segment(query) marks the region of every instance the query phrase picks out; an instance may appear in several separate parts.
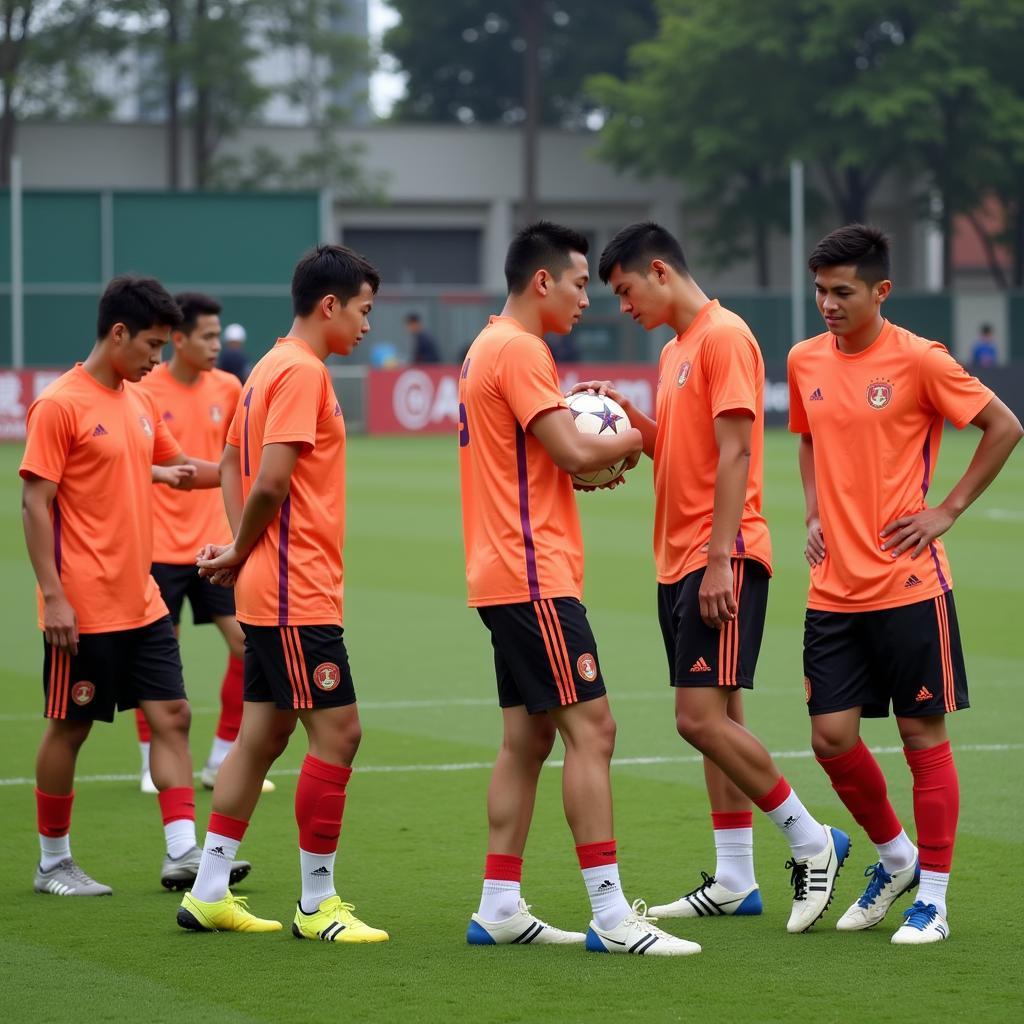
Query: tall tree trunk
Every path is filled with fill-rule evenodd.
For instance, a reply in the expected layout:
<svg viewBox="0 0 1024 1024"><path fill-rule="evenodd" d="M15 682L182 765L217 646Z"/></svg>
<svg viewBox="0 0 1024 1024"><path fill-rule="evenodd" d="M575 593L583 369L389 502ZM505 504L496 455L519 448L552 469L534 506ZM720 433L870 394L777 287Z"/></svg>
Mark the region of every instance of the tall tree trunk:
<svg viewBox="0 0 1024 1024"><path fill-rule="evenodd" d="M17 130L17 117L13 94L24 54L28 33L29 22L33 11L33 3L16 4L10 3L4 5L4 40L0 47L0 78L3 84L3 101L0 110L0 187L10 187L10 160L15 153ZM15 26L15 15L20 11L20 25Z"/></svg>
<svg viewBox="0 0 1024 1024"><path fill-rule="evenodd" d="M207 78L209 66L205 59L200 59L195 83L195 103L193 133L194 186L198 189L204 189L208 183L209 161L208 147L210 110L210 87ZM194 34L204 33L204 26L207 19L207 0L196 0Z"/></svg>
<svg viewBox="0 0 1024 1024"><path fill-rule="evenodd" d="M1013 259L1012 281L1014 289L1024 287L1024 188L1012 207Z"/></svg>
<svg viewBox="0 0 1024 1024"><path fill-rule="evenodd" d="M1000 262L994 241L989 231L985 228L976 212L966 214L968 220L981 243L985 254L986 264L994 282L1000 290L1008 290L1009 284L1005 271Z"/></svg>
<svg viewBox="0 0 1024 1024"><path fill-rule="evenodd" d="M180 107L181 77L179 68L177 48L180 41L180 0L167 0L168 23L167 29L169 64L168 71L167 110L167 125L168 189L177 190L180 186Z"/></svg>
<svg viewBox="0 0 1024 1024"><path fill-rule="evenodd" d="M537 143L540 88L538 50L540 34L540 0L523 0L522 6L525 49L523 56L523 87L525 118L523 130L523 185L522 206L524 222L531 223L537 218Z"/></svg>

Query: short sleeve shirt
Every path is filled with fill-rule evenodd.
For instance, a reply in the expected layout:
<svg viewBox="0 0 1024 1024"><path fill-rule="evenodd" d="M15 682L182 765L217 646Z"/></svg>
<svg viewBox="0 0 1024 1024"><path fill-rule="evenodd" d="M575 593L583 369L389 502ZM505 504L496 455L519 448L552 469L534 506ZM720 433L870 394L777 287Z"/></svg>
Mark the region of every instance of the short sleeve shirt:
<svg viewBox="0 0 1024 1024"><path fill-rule="evenodd" d="M48 386L28 410L26 446L19 473L24 479L41 478L58 484L51 510L56 567L82 634L127 630L147 625L168 613L150 572L153 528L152 465L172 459L182 451L161 420L147 392L129 385L114 390L101 385L79 364ZM42 625L42 597L37 591L40 629Z"/></svg>
<svg viewBox="0 0 1024 1024"><path fill-rule="evenodd" d="M836 337L828 332L795 345L789 355L790 431L811 436L819 513L826 546L825 561L811 570L808 607L819 610L847 612L887 609L931 598L952 589L952 576L942 540L938 538L915 560L909 550L896 558L882 548L881 530L894 519L920 512L925 508L946 419L959 429L969 424L993 398L993 392L965 371L941 344L918 337L886 321L877 339L865 351L851 355L839 350Z"/></svg>

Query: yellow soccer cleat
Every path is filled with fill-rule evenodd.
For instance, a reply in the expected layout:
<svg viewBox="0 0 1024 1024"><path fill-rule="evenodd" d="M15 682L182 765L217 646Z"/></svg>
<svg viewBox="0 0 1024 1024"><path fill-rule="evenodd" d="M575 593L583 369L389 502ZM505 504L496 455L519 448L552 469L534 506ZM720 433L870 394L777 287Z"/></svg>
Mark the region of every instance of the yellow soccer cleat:
<svg viewBox="0 0 1024 1024"><path fill-rule="evenodd" d="M274 932L282 929L282 922L258 918L247 910L246 898L233 896L230 892L221 900L214 902L199 901L187 891L177 912L177 922L180 927L196 931Z"/></svg>
<svg viewBox="0 0 1024 1024"><path fill-rule="evenodd" d="M337 894L324 900L317 911L311 914L305 914L299 905L292 926L293 935L297 938L343 943L372 943L389 941L388 932L369 926L354 916L354 905L342 902Z"/></svg>

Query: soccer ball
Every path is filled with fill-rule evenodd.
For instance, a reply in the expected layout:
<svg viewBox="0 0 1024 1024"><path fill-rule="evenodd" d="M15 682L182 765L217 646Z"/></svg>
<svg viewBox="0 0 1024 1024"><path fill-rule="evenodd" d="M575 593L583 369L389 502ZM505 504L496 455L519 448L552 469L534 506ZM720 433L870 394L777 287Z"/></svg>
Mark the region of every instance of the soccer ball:
<svg viewBox="0 0 1024 1024"><path fill-rule="evenodd" d="M610 432L618 434L630 429L631 425L628 417L620 405L608 397L579 391L567 400L577 428L581 433L599 435ZM572 477L574 483L583 487L597 487L613 481L624 472L626 463L624 459L605 469Z"/></svg>

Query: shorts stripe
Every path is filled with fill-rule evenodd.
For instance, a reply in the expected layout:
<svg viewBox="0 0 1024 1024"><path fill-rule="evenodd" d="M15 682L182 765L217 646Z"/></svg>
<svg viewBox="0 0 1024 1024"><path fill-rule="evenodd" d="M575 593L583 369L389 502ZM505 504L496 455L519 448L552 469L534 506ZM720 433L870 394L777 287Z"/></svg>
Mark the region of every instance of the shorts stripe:
<svg viewBox="0 0 1024 1024"><path fill-rule="evenodd" d="M298 681L299 676L297 664L288 627L280 627L281 635L287 673L292 692L293 709L304 709L306 706L301 686Z"/></svg>
<svg viewBox="0 0 1024 1024"><path fill-rule="evenodd" d="M58 652L56 646L50 645L51 657L51 661L49 675L49 683L47 699L46 718L52 718L54 714L54 710L56 699L55 675Z"/></svg>
<svg viewBox="0 0 1024 1024"><path fill-rule="evenodd" d="M560 702L563 706L568 703L567 694L561 667L555 654L553 645L551 641L542 602L535 601L533 604L538 621L539 627L554 679L559 696Z"/></svg>
<svg viewBox="0 0 1024 1024"><path fill-rule="evenodd" d="M578 700L571 663L560 621L554 603L550 599L546 601L551 619L554 625L554 631L557 636L557 649L560 655L565 672L565 677L569 695L569 703L574 703Z"/></svg>
<svg viewBox="0 0 1024 1024"><path fill-rule="evenodd" d="M309 675L303 649L301 644L300 633L298 627L289 627L292 633L294 647L297 654L297 667L301 670L299 676L300 690L304 694L307 708L312 709L314 706L309 681Z"/></svg>
<svg viewBox="0 0 1024 1024"><path fill-rule="evenodd" d="M70 669L70 656L65 652L53 646L53 655L51 661L50 699L51 705L48 713L48 717L59 719L67 719Z"/></svg>
<svg viewBox="0 0 1024 1024"><path fill-rule="evenodd" d="M739 629L739 605L745 565L745 559L733 559L734 575L733 594L736 605L736 616L724 624L720 633L718 661L718 685L732 687L737 686L738 661L740 644Z"/></svg>
<svg viewBox="0 0 1024 1024"><path fill-rule="evenodd" d="M952 712L956 710L956 703L951 651L949 622L945 598L944 595L935 598L935 603L939 628L940 647L943 677L944 705L947 712Z"/></svg>

